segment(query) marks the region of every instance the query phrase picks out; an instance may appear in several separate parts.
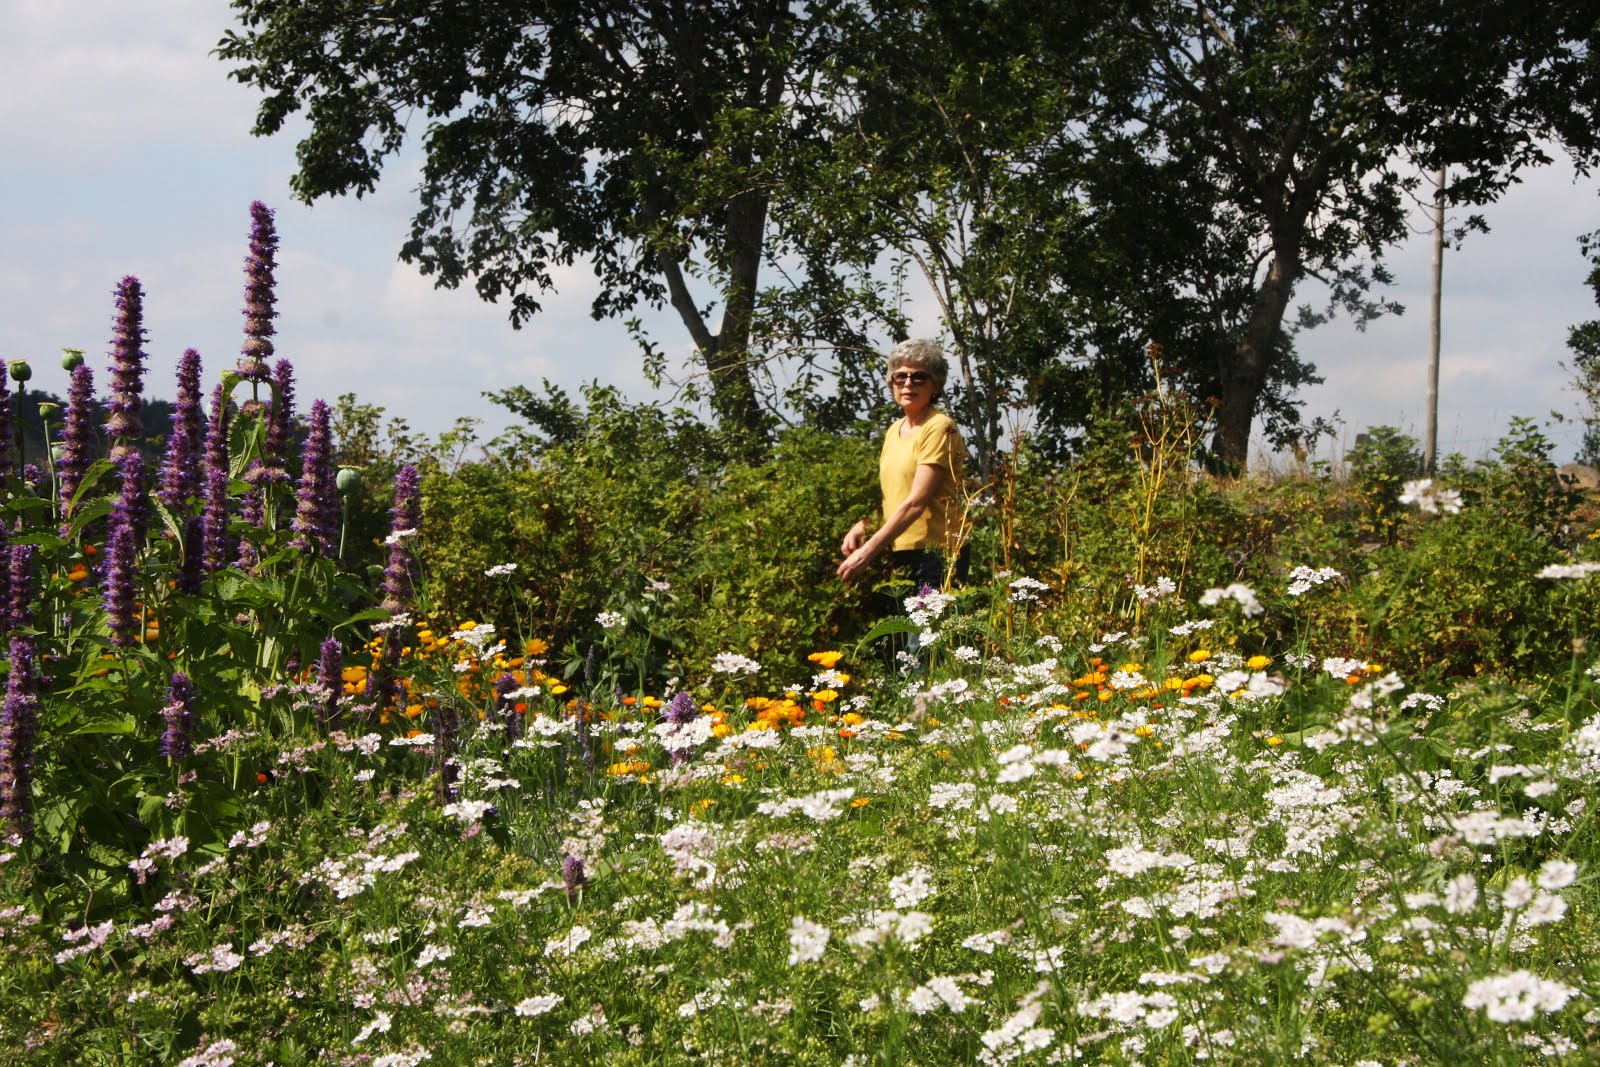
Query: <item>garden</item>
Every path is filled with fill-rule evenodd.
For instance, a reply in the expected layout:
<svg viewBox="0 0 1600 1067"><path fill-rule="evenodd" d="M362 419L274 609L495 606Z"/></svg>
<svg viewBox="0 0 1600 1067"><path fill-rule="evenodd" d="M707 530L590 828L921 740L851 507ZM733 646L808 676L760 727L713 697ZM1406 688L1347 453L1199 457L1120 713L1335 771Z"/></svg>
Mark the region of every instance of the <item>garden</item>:
<svg viewBox="0 0 1600 1067"><path fill-rule="evenodd" d="M1335 468L1310 463L1272 477L1218 478L1197 462L1207 414L1165 387L1099 413L1070 459L1040 454L1020 432L965 500L973 580L951 589L847 588L833 578L839 534L875 498L873 431L786 430L764 457L731 450L698 418L595 389L545 399L541 424L482 443L471 425L424 442L351 394L297 408L292 364L275 358L272 213L253 206L242 357L207 388L199 353L185 353L166 427L145 426L143 288L133 276L116 285L108 376L69 351L65 402L27 405L34 367L12 361L0 422L0 638L7 643L0 745L0 1062L83 1064L753 1064L1588 1063L1600 1056L1600 645L1600 500L1557 478L1548 439L1520 419L1490 458L1419 477L1416 441L1380 428ZM36 411L45 446L19 431Z"/></svg>

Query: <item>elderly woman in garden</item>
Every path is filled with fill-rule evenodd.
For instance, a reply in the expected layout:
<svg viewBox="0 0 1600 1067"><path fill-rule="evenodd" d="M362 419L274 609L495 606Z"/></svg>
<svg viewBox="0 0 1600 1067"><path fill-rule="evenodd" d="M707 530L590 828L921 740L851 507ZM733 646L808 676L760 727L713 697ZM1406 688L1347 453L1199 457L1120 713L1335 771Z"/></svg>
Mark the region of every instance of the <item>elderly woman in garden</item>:
<svg viewBox="0 0 1600 1067"><path fill-rule="evenodd" d="M903 415L887 431L880 457L879 469L883 523L870 533L866 520L857 521L843 538L838 574L846 581L857 581L885 552L891 565L920 587L943 588L953 568L957 577L965 578L968 554L962 538L962 504L960 493L965 447L953 419L934 406L947 380L948 365L937 342L915 338L898 344L889 355L888 386Z"/></svg>

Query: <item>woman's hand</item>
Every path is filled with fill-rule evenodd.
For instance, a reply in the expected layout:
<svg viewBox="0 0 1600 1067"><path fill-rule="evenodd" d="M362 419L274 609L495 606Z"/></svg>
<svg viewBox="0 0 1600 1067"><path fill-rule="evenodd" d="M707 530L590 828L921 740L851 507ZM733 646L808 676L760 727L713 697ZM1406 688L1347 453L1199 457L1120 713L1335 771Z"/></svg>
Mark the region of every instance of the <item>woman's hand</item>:
<svg viewBox="0 0 1600 1067"><path fill-rule="evenodd" d="M840 578L848 583L853 582L867 572L871 565L875 555L866 545L861 545L853 550L839 566L837 572Z"/></svg>
<svg viewBox="0 0 1600 1067"><path fill-rule="evenodd" d="M864 521L857 521L846 534L841 544L841 554L847 558L864 544L867 539L867 535Z"/></svg>

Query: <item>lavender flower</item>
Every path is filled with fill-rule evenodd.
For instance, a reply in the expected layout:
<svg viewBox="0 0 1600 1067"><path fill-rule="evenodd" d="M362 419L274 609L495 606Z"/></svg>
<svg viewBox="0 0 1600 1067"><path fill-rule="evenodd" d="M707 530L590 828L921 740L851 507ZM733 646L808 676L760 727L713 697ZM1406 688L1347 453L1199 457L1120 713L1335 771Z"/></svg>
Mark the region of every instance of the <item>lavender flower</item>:
<svg viewBox="0 0 1600 1067"><path fill-rule="evenodd" d="M145 338L142 310L142 290L139 280L130 274L121 280L116 290L116 315L114 320L110 368L110 398L108 404L107 433L119 442L113 449L113 455L132 446L126 443L137 437L141 431L142 378L145 356L143 345Z"/></svg>
<svg viewBox="0 0 1600 1067"><path fill-rule="evenodd" d="M96 416L93 394L93 372L87 364L79 364L71 373L66 410L61 436L62 452L56 466L63 521L70 515L71 502L91 462L94 440Z"/></svg>
<svg viewBox="0 0 1600 1067"><path fill-rule="evenodd" d="M126 524L114 526L107 540L102 602L112 642L117 648L129 648L133 643L137 626L133 576L138 544L132 529Z"/></svg>
<svg viewBox="0 0 1600 1067"><path fill-rule="evenodd" d="M333 465L328 405L320 399L312 403L300 478L297 488L297 507L292 526L295 535L291 543L293 547L330 556L335 552L337 532L336 476Z"/></svg>
<svg viewBox="0 0 1600 1067"><path fill-rule="evenodd" d="M416 466L406 464L397 474L395 486L395 503L392 511L391 532L388 539L389 553L382 584L383 606L391 611L402 611L412 591L410 575L411 554L405 543L406 539L416 534L420 518L420 479Z"/></svg>
<svg viewBox="0 0 1600 1067"><path fill-rule="evenodd" d="M205 536L203 519L197 515L191 515L185 518L181 561L174 580L176 592L189 596L199 596L203 589Z"/></svg>
<svg viewBox="0 0 1600 1067"><path fill-rule="evenodd" d="M136 547L143 544L148 516L148 503L145 490L143 457L135 450L130 449L123 452L117 459L117 466L120 477L120 490L110 515L110 525L114 528L119 525L127 525L133 532L133 537Z"/></svg>
<svg viewBox="0 0 1600 1067"><path fill-rule="evenodd" d="M165 727L159 749L170 760L180 760L192 754L193 731L195 719L193 707L194 689L191 681L186 673L179 671L174 673L169 684L168 703L163 710Z"/></svg>
<svg viewBox="0 0 1600 1067"><path fill-rule="evenodd" d="M563 880L569 902L575 903L580 890L587 885L587 880L584 861L580 856L568 853L564 861L562 867Z"/></svg>
<svg viewBox="0 0 1600 1067"><path fill-rule="evenodd" d="M249 251L245 264L246 279L244 317L244 341L237 369L245 379L254 382L266 381L269 372L267 362L272 356L276 297L274 287L275 258L278 244L272 212L264 203L257 201L250 205L252 221Z"/></svg>
<svg viewBox="0 0 1600 1067"><path fill-rule="evenodd" d="M173 513L179 513L186 508L190 499L198 495L201 481L199 460L204 436L204 418L201 406L200 380L201 362L198 352L191 347L183 353L178 363L175 409L157 497Z"/></svg>
<svg viewBox="0 0 1600 1067"><path fill-rule="evenodd" d="M211 416L207 434L204 464L204 542L203 559L207 572L218 572L227 565L227 538L229 519L229 460L227 438L229 420L226 394L219 384L212 394Z"/></svg>
<svg viewBox="0 0 1600 1067"><path fill-rule="evenodd" d="M505 672L495 681L494 688L496 695L496 710L503 728L505 745L509 749L515 739L521 720L511 696L519 687L519 683L513 674Z"/></svg>
<svg viewBox="0 0 1600 1067"><path fill-rule="evenodd" d="M294 391L293 368L290 360L280 359L274 364L273 375L275 398L268 421L264 449L288 468L293 446Z"/></svg>
<svg viewBox="0 0 1600 1067"><path fill-rule="evenodd" d="M34 463L25 463L22 468L21 477L25 486L36 495L45 484L45 471Z"/></svg>
<svg viewBox="0 0 1600 1067"><path fill-rule="evenodd" d="M339 716L339 699L342 689L342 648L337 638L329 637L321 645L318 663L317 684L325 692L321 709L322 726L330 729L337 723Z"/></svg>
<svg viewBox="0 0 1600 1067"><path fill-rule="evenodd" d="M38 694L39 679L36 674L32 641L26 637L13 636L8 645L10 669L4 706L0 711L0 816L9 826L12 835L21 839L31 834L33 822L32 786L34 745L37 734Z"/></svg>
<svg viewBox="0 0 1600 1067"><path fill-rule="evenodd" d="M679 691L669 700L663 713L663 719L667 722L681 725L697 718L699 714L699 709L691 695L686 691Z"/></svg>
<svg viewBox="0 0 1600 1067"><path fill-rule="evenodd" d="M5 601L0 607L0 630L13 630L27 625L30 621L33 592L33 566L36 549L33 545L18 544L10 546L6 553L6 590Z"/></svg>
<svg viewBox="0 0 1600 1067"><path fill-rule="evenodd" d="M0 521L0 632L10 628L5 617L9 610L7 606L11 601L12 573L10 554L9 531L4 523Z"/></svg>

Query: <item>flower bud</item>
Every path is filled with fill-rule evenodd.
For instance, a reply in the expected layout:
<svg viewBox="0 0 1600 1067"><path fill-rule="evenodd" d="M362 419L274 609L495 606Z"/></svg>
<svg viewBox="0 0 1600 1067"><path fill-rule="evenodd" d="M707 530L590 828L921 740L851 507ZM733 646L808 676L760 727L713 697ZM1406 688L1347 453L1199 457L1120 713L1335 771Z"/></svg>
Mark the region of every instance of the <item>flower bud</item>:
<svg viewBox="0 0 1600 1067"><path fill-rule="evenodd" d="M345 467L339 470L335 483L337 492L341 495L348 495L361 489L363 480L361 472L357 468Z"/></svg>
<svg viewBox="0 0 1600 1067"><path fill-rule="evenodd" d="M84 362L84 350L75 348L62 348L61 368L70 373Z"/></svg>
<svg viewBox="0 0 1600 1067"><path fill-rule="evenodd" d="M48 419L58 414L61 410L61 405L50 402L43 402L38 405L38 411L41 417Z"/></svg>
<svg viewBox="0 0 1600 1067"><path fill-rule="evenodd" d="M21 383L25 382L31 379L32 375L31 367L24 361L11 361L9 367L9 374L12 380Z"/></svg>

